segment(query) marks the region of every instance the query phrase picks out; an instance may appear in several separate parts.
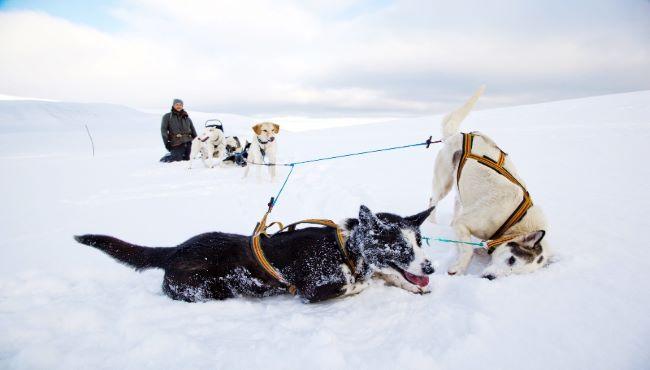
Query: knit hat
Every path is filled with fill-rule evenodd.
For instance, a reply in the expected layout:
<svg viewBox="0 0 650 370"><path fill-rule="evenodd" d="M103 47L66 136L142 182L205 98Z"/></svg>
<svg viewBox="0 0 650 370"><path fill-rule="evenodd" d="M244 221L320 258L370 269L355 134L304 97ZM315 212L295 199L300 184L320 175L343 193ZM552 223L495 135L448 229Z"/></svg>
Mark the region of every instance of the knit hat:
<svg viewBox="0 0 650 370"><path fill-rule="evenodd" d="M180 99L177 98L173 100L173 104L171 105L174 105L178 103L182 104L183 106L183 101Z"/></svg>

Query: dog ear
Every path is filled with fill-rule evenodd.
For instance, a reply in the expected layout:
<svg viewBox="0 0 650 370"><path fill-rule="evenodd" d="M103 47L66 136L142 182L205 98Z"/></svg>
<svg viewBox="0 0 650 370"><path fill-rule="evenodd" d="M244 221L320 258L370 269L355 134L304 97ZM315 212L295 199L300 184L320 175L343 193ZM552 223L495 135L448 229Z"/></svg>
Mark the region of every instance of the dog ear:
<svg viewBox="0 0 650 370"><path fill-rule="evenodd" d="M273 129L274 133L278 134L280 130L280 125L273 123L272 126L273 124Z"/></svg>
<svg viewBox="0 0 650 370"><path fill-rule="evenodd" d="M261 130L262 125L260 122L252 127L252 129L257 135L261 135L262 131Z"/></svg>
<svg viewBox="0 0 650 370"><path fill-rule="evenodd" d="M539 243L544 237L546 232L544 231L546 230L540 230L533 232L526 235L525 236L522 243L526 246L533 247Z"/></svg>
<svg viewBox="0 0 650 370"><path fill-rule="evenodd" d="M435 206L433 206L426 210L417 214L410 216L405 218L406 221L417 227L418 227L424 223L424 222L435 208Z"/></svg>
<svg viewBox="0 0 650 370"><path fill-rule="evenodd" d="M378 223L378 219L376 217L371 211L369 208L364 205L361 205L359 211L359 219L360 225L364 225L368 226L373 227Z"/></svg>

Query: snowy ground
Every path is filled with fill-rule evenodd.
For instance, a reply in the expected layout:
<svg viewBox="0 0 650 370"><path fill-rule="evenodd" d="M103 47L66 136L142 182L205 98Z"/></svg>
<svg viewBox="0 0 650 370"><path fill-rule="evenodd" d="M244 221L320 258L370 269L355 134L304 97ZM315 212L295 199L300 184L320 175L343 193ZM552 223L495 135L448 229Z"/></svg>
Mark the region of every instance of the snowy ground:
<svg viewBox="0 0 650 370"><path fill-rule="evenodd" d="M476 260L468 276L446 276L446 268L456 253L449 245L434 244L427 250L437 266L430 295L420 296L377 284L358 296L309 306L290 296L260 300L246 299L191 304L173 301L160 293L161 271L134 272L95 250L75 243L71 235L90 232L110 234L143 245L172 246L200 232L216 230L249 234L268 200L279 188L285 169L275 183L241 180L241 169L204 169L199 163L189 172L183 164L160 165L157 161L162 154L158 131L159 117L143 113L131 115L127 107L93 107L37 101L13 116L7 114L17 102L0 102L0 170L3 175L0 190L5 197L0 223L0 369L109 369L286 368L527 369L647 369L650 364L650 247L647 242L649 198L648 191L650 147L650 91L634 93L475 112L463 123L464 130L480 130L492 136L514 159L536 203L543 206L553 227L548 234L557 253L554 264L536 274L489 281L476 277L483 261ZM427 150L420 148L297 167L272 217L287 222L309 217L340 218L355 215L361 203L374 210L410 214L423 210L427 203L437 147ZM303 132L282 131L279 140L281 161L418 142L431 135L439 136L439 116ZM228 134L247 134L250 122L234 116L224 120ZM453 236L449 227L426 224L423 230L427 236ZM97 153L93 159L83 123L87 123L94 135ZM452 201L441 203L440 222L450 221Z"/></svg>

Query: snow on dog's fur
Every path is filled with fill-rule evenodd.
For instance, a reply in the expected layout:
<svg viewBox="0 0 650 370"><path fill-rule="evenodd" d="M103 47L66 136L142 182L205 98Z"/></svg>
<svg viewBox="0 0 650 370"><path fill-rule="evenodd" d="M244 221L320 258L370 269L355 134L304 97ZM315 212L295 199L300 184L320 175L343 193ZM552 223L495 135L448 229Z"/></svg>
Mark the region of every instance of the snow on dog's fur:
<svg viewBox="0 0 650 370"><path fill-rule="evenodd" d="M435 271L422 252L419 227L431 213L431 208L408 218L388 213L373 214L367 207L361 205L358 218L346 219L343 223L347 254L353 262L355 271L351 271L339 247L336 234L332 228L312 227L281 233L260 240L268 262L278 270L286 281L296 288L296 294L309 303L358 293L369 286L370 279L376 275L401 288L417 293L427 293L428 275ZM153 248L134 245L109 236L97 235L75 236L76 241L101 250L122 263L139 270L154 268L164 269L163 290L170 298L188 301L198 301L210 299L224 299L241 296L262 297L287 293L289 289L269 275L254 258L249 248L250 236L212 232L196 236L174 248Z"/></svg>
<svg viewBox="0 0 650 370"><path fill-rule="evenodd" d="M444 145L437 156L434 171L433 190L429 205L434 206L449 193L454 184L458 192L452 226L458 238L463 241L470 241L472 235L483 240L490 238L519 205L523 196L522 189L497 172L471 159L467 160L462 170L460 179L457 181L457 172L462 152L463 136L459 131L460 124L469 113L484 90L483 86L464 106L446 116L442 123ZM546 264L550 254L548 246L544 238L547 225L543 211L534 203L522 219L505 232L504 236L518 236L496 247L489 264L483 272L483 276L490 279L515 273L526 273L534 271ZM500 149L490 138L481 133L475 133L472 153L499 159ZM467 245L457 244L458 256L456 261L448 270L449 274L461 274L466 272L473 254L473 248ZM503 166L525 187L508 155ZM430 219L435 223L435 210Z"/></svg>
<svg viewBox="0 0 650 370"><path fill-rule="evenodd" d="M221 159L225 151L225 136L222 130L218 127L208 126L203 134L193 139L191 146L191 150L188 168L192 168L193 161L197 154L201 152L201 158L203 163L206 167L211 168L220 163Z"/></svg>

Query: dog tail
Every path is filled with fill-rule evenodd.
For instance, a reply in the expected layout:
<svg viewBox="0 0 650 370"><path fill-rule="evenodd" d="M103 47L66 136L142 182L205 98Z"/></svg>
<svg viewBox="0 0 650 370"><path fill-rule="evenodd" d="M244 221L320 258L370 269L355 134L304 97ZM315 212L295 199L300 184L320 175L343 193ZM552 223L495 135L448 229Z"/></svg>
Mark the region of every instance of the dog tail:
<svg viewBox="0 0 650 370"><path fill-rule="evenodd" d="M113 237L102 235L95 235L87 234L73 237L79 243L93 247L104 252L118 261L139 271L150 268L162 268L166 265L166 261L177 248L155 248L139 246L131 244Z"/></svg>
<svg viewBox="0 0 650 370"><path fill-rule="evenodd" d="M463 106L448 114L443 118L442 122L442 126L443 140L459 132L459 127L461 123L467 116L473 108L475 104L478 100L485 90L485 85L482 85L474 94Z"/></svg>

